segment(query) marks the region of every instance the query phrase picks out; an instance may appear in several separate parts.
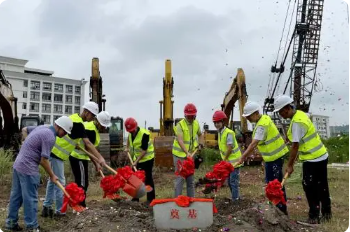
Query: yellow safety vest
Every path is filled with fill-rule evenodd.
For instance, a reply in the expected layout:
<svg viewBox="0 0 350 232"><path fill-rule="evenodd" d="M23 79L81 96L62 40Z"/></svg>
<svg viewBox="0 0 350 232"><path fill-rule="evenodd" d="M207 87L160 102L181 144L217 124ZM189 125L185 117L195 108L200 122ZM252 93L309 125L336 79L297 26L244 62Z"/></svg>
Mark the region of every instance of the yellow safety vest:
<svg viewBox="0 0 350 232"><path fill-rule="evenodd" d="M98 131L93 121L89 122L84 122L84 126L85 130L90 131L94 131L95 133L95 139L94 146L97 147L100 143L100 136ZM74 157L81 160L90 160L89 156L84 152L79 149L75 148L70 155L73 157ZM84 148L85 146L84 142L81 138L80 143L80 147Z"/></svg>
<svg viewBox="0 0 350 232"><path fill-rule="evenodd" d="M139 162L140 163L142 163L150 160L154 158L154 148L152 143L151 140L150 132L147 130L143 128L139 128L139 130L133 142L132 140L132 136L130 132L128 137L129 141L129 144L130 152L133 157L134 162L141 154L142 149L141 148L142 142L142 138L144 134L150 135L149 136L150 140L149 138L148 148L145 155L144 156Z"/></svg>
<svg viewBox="0 0 350 232"><path fill-rule="evenodd" d="M183 141L186 148L190 153L189 148L191 148L191 150L194 150L196 144L198 144L198 142L196 142L196 137L200 129L199 124L197 120L194 120L192 124L192 138L190 135L189 129L187 125L187 123L185 119L182 119L179 123L182 129L183 133ZM173 143L173 147L172 152L175 156L183 158L186 157L186 153L182 150L176 137Z"/></svg>
<svg viewBox="0 0 350 232"><path fill-rule="evenodd" d="M264 127L267 134L266 139L264 140L259 141L258 146L257 146L260 153L261 153L262 157L265 162L271 162L276 160L282 157L288 153L288 148L285 143L276 126L269 116L267 115L262 115L255 127L253 133L253 138L255 137L256 129L260 126Z"/></svg>
<svg viewBox="0 0 350 232"><path fill-rule="evenodd" d="M56 141L54 146L51 151L52 153L58 157L63 160L67 160L68 159L71 152L75 149L76 145L80 143L81 138L74 139L74 140L69 137L69 135L65 135L64 137L60 138L57 135L56 137ZM81 117L77 114L72 114L74 115L70 115L69 117L73 122L74 123L83 123L83 121Z"/></svg>
<svg viewBox="0 0 350 232"><path fill-rule="evenodd" d="M293 117L289 128L287 133L289 141L293 141L292 133L292 129L293 123L302 123L307 130L306 134L304 136L299 143L298 156L299 154L299 160L303 161L316 159L317 158L327 153L327 149L326 148L322 142L312 122L308 116L303 112L299 110L298 109Z"/></svg>
<svg viewBox="0 0 350 232"><path fill-rule="evenodd" d="M220 153L223 160L225 159L228 148L227 145L227 138L228 134L231 134L233 139L232 150L231 154L229 156L227 161L233 164L234 163L235 163L239 160L241 156L241 152L239 148L239 146L236 139L234 131L230 130L229 128L225 127L222 132L221 134L219 131L218 136L218 141ZM242 166L243 165L239 165L238 167Z"/></svg>

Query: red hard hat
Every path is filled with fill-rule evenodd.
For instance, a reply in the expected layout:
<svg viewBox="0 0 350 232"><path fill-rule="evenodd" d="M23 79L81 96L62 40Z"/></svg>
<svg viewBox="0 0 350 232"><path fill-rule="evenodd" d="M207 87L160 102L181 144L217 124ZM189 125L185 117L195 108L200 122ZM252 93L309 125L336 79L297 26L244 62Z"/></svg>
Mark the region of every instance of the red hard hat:
<svg viewBox="0 0 350 232"><path fill-rule="evenodd" d="M190 103L189 103L185 106L184 111L185 116L196 116L197 112L196 106L194 104Z"/></svg>
<svg viewBox="0 0 350 232"><path fill-rule="evenodd" d="M125 127L127 131L127 132L131 132L135 131L138 125L137 126L137 121L133 118L129 117L131 118L127 118L125 121Z"/></svg>
<svg viewBox="0 0 350 232"><path fill-rule="evenodd" d="M227 119L227 118L226 114L222 111L221 110L217 110L213 115L213 122L216 122L221 121L225 119Z"/></svg>

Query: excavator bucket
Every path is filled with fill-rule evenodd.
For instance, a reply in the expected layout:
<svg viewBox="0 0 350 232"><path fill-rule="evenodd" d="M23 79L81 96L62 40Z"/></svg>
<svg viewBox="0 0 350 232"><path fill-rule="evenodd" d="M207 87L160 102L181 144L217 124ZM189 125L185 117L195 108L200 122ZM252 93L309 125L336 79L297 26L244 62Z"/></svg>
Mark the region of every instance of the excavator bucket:
<svg viewBox="0 0 350 232"><path fill-rule="evenodd" d="M173 136L160 136L154 138L155 161L155 165L159 167L164 167L169 168L174 167L173 160L172 150L174 138Z"/></svg>

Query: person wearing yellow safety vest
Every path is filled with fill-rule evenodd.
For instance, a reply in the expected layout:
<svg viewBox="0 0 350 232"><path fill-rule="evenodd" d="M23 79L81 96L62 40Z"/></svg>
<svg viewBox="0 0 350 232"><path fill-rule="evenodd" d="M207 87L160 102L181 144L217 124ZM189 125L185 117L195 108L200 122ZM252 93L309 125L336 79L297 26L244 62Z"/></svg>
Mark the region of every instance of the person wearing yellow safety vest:
<svg viewBox="0 0 350 232"><path fill-rule="evenodd" d="M227 118L226 114L223 111L219 110L213 114L213 121L214 125L218 131L218 142L220 153L222 160L230 163L235 166L234 171L231 172L228 178L228 184L230 188L232 199L232 201L236 201L240 199L239 190L239 185L240 167L243 165L236 165L241 157L241 152L238 144L236 139L234 131L224 126L224 122Z"/></svg>
<svg viewBox="0 0 350 232"><path fill-rule="evenodd" d="M90 159L88 155L84 152L77 148L75 148L71 153L69 159L74 177L75 178L75 182L78 186L83 188L85 192L85 197L84 201L79 204L86 208L86 201L85 203L86 195L89 183L88 166L88 162ZM92 121L88 122L84 122L85 132L88 138L92 144L96 147L98 147L100 143L100 136L99 131L109 127L111 124L111 118L108 112L104 111L98 113L96 117L97 120ZM83 140L80 140L80 146L84 148L84 144Z"/></svg>
<svg viewBox="0 0 350 232"><path fill-rule="evenodd" d="M147 192L147 204L150 204L155 197L155 190L152 171L153 171L154 159L154 147L152 142L150 138L150 132L144 128L138 127L137 121L135 119L130 117L125 120L125 127L128 133L129 132L126 149L126 152L130 152L131 156L132 156L133 160L132 166L136 167L139 170L145 171L145 184L152 187L152 191ZM138 201L140 200L134 197L133 201Z"/></svg>
<svg viewBox="0 0 350 232"><path fill-rule="evenodd" d="M177 161L186 159L186 157L190 157L192 152L197 148L195 147L196 141L196 136L199 136L200 143L199 148L200 149L203 147L204 141L200 128L198 121L196 120L197 110L194 104L190 103L185 106L184 111L185 119L183 119L177 124L176 129L176 137L173 143L173 148L172 150L175 169L177 172ZM187 192L187 196L194 197L195 193L194 178L194 174L186 178ZM184 181L184 178L180 176L177 176L175 182L175 197L181 195Z"/></svg>
<svg viewBox="0 0 350 232"><path fill-rule="evenodd" d="M89 140L86 135L83 123L85 121L92 121L98 113L98 105L94 102L88 102L83 105L83 110L81 114L75 114L68 116L73 122L73 126L71 134L63 137L62 138L56 137L56 141L50 155L50 164L54 174L58 177L61 184L65 186L64 165L64 161L68 160L71 152L75 149L76 145L80 145L80 140L83 140L86 149L98 158L99 162L95 163L96 169L100 169L100 165L105 164L105 160ZM56 216L61 216L65 215L60 213L63 202L63 192L53 183L49 180L47 185L46 192L45 200L43 204L43 210L41 216L46 217L55 215ZM55 213L52 206L54 201L56 208Z"/></svg>
<svg viewBox="0 0 350 232"><path fill-rule="evenodd" d="M309 206L309 214L306 222L310 224L318 224L318 223L330 220L332 216L331 211L331 202L329 192L327 172L328 156L328 152L308 115L300 110L296 110L292 100L289 96L283 95L277 97L274 103L274 112L278 112L283 119L292 119L287 133L288 139L291 143L290 157L287 166L286 171L290 176L294 170L294 164L297 156L302 163L302 170L303 178L302 183ZM320 210L321 209L322 216L320 219Z"/></svg>
<svg viewBox="0 0 350 232"><path fill-rule="evenodd" d="M267 183L276 179L277 179L281 182L283 178L283 170L284 158L287 153L288 155L288 148L285 143L276 126L268 115L261 115L259 111L261 106L255 102L247 102L244 107L242 116L247 118L248 121L252 123L257 123L253 131L252 141L247 148L240 159L239 163L244 163L245 160L257 147L265 163L265 182ZM280 203L276 205L283 213L287 214L287 205ZM286 192L284 187L281 189L283 190L285 199L286 199Z"/></svg>

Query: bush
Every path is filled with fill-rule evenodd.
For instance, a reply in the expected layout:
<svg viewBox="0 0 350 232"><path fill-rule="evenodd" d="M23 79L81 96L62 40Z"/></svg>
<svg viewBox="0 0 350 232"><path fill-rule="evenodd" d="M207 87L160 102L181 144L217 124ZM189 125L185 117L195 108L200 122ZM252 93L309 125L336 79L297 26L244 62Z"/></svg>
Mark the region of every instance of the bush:
<svg viewBox="0 0 350 232"><path fill-rule="evenodd" d="M0 184L5 184L5 182L10 182L11 180L12 173L13 159L13 153L10 151L2 149L0 149Z"/></svg>
<svg viewBox="0 0 350 232"><path fill-rule="evenodd" d="M206 164L210 165L219 162L217 161L221 161L221 158L219 150L208 148L206 148L202 150L200 154L204 159L204 164Z"/></svg>
<svg viewBox="0 0 350 232"><path fill-rule="evenodd" d="M349 137L347 134L346 136L334 137L328 139L323 141L328 151L329 157L329 163L334 163L332 162L340 163L344 163L349 161Z"/></svg>

